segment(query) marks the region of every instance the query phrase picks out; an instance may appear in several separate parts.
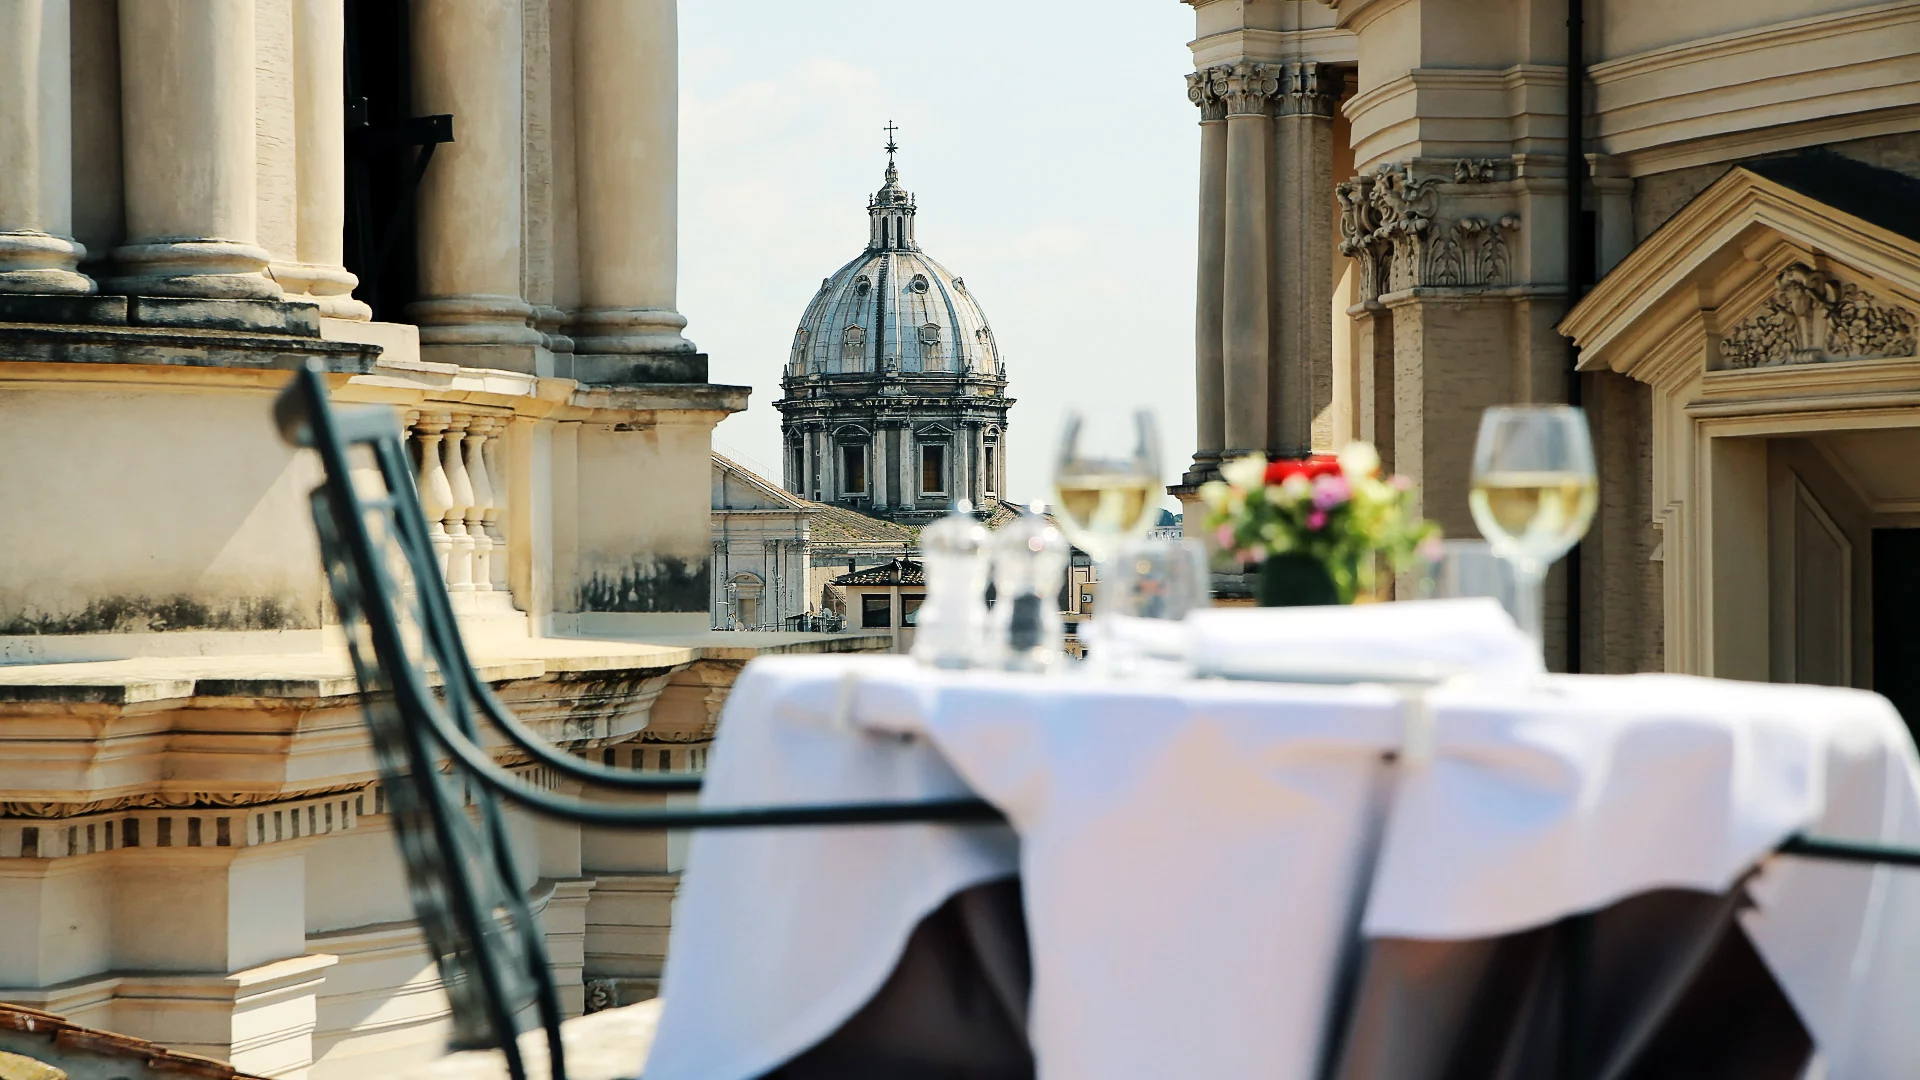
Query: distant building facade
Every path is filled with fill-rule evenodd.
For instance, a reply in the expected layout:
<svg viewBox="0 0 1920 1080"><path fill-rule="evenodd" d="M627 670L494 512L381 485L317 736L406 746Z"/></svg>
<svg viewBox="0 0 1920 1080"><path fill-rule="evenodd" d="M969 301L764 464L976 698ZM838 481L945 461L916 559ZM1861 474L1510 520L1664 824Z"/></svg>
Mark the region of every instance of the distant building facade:
<svg viewBox="0 0 1920 1080"><path fill-rule="evenodd" d="M981 509L997 501L1004 488L1008 398L999 348L983 311L964 283L923 252L915 238L914 196L901 187L890 141L886 183L869 201L870 239L864 252L823 281L798 326L782 384L784 487L793 494L909 525L925 524L965 498Z"/></svg>
<svg viewBox="0 0 1920 1080"><path fill-rule="evenodd" d="M715 452L712 476L712 628L722 630L837 632L862 628L857 603L849 619L846 591L834 583L837 577L909 558L915 550L919 530L842 507L802 499L733 460Z"/></svg>

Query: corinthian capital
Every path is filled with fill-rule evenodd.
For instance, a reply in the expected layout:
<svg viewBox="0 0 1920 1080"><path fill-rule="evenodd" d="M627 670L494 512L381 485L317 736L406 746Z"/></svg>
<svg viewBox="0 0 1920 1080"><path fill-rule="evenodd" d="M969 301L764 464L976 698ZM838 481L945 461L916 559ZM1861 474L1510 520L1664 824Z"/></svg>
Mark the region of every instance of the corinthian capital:
<svg viewBox="0 0 1920 1080"><path fill-rule="evenodd" d="M1277 66L1243 61L1232 65L1224 77L1224 95L1228 116L1245 115L1265 115L1268 111L1268 102L1281 88L1280 72Z"/></svg>
<svg viewBox="0 0 1920 1080"><path fill-rule="evenodd" d="M1319 62L1291 62L1275 66L1280 75L1282 85L1277 96L1281 115L1310 115L1331 117L1342 90L1341 70L1333 65Z"/></svg>
<svg viewBox="0 0 1920 1080"><path fill-rule="evenodd" d="M1223 95L1227 71L1226 67L1215 67L1195 72L1186 76L1189 100L1201 109L1203 122L1222 120L1226 114L1226 103Z"/></svg>

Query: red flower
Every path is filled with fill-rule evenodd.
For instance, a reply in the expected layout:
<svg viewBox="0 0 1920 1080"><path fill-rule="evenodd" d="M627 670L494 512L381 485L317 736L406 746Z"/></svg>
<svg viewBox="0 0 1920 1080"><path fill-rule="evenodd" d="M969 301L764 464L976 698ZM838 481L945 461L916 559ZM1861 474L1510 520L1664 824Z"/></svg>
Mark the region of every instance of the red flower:
<svg viewBox="0 0 1920 1080"><path fill-rule="evenodd" d="M1336 456L1318 454L1302 458L1282 458L1268 464L1263 482L1268 485L1276 485L1295 475L1301 475L1311 480L1323 475L1343 475Z"/></svg>

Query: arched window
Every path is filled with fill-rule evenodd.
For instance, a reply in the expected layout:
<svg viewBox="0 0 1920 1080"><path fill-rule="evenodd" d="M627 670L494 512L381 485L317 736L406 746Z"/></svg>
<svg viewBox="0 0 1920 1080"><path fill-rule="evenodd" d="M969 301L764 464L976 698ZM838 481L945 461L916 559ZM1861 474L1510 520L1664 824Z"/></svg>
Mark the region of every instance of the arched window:
<svg viewBox="0 0 1920 1080"><path fill-rule="evenodd" d="M921 326L919 333L919 340L921 351L922 369L928 371L946 370L945 359L941 351L940 327L932 322Z"/></svg>
<svg viewBox="0 0 1920 1080"><path fill-rule="evenodd" d="M850 326L845 329L843 340L843 371L857 371L865 369L866 353L866 333L863 327Z"/></svg>

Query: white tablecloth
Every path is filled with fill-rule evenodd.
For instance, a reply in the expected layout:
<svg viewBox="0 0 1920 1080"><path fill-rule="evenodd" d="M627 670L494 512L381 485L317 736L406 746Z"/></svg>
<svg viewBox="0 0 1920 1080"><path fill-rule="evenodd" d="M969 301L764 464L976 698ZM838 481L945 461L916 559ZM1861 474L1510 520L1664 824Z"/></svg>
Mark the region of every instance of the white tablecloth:
<svg viewBox="0 0 1920 1080"><path fill-rule="evenodd" d="M1021 872L1035 972L1031 1035L1043 1080L1192 1076L1307 1079L1318 1062L1341 943L1357 931L1362 903L1371 934L1457 938L1512 932L1655 887L1725 888L1787 835L1808 827L1841 837L1917 841L1912 748L1890 707L1875 695L1809 688L1754 687L1662 676L1442 688L1419 698L1382 688L1207 682L1153 684L929 672L902 660L794 658L757 661L741 678L726 711L702 803L718 805L926 798L976 792L1006 810L1021 839L998 827L896 826L699 833L692 841L671 942L661 1029L645 1074L652 1080L745 1080L770 1070L831 1032L881 986L914 924L958 889ZM1905 961L1920 934L1920 873L1775 859L1760 878L1747 928L1818 1040L1830 1080L1865 1080L1920 1058L1909 1016L1920 1003L1920 966ZM1406 741L1414 754L1390 803L1383 754ZM1377 869L1369 852L1385 826Z"/></svg>

